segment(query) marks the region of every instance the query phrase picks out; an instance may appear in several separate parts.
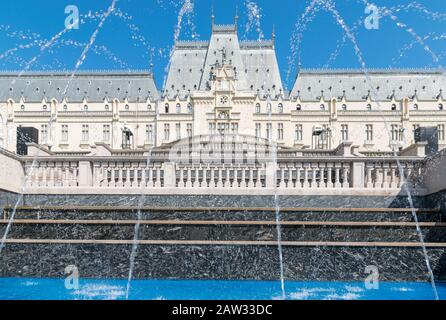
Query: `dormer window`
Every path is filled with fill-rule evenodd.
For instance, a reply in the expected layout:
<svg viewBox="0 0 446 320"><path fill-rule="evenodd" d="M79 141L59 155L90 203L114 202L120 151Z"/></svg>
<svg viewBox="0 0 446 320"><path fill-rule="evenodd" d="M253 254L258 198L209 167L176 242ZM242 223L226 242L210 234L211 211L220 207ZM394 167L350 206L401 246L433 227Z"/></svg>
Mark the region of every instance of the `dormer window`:
<svg viewBox="0 0 446 320"><path fill-rule="evenodd" d="M440 103L438 106L439 111L443 111L443 104Z"/></svg>
<svg viewBox="0 0 446 320"><path fill-rule="evenodd" d="M302 107L299 103L296 107L297 112L298 111L301 111L302 109Z"/></svg>
<svg viewBox="0 0 446 320"><path fill-rule="evenodd" d="M178 102L178 104L176 104L176 113L181 113L181 106Z"/></svg>
<svg viewBox="0 0 446 320"><path fill-rule="evenodd" d="M257 103L256 106L255 111L256 113L260 113L261 112L261 108L260 103Z"/></svg>
<svg viewBox="0 0 446 320"><path fill-rule="evenodd" d="M165 113L169 113L169 105L167 102L165 105Z"/></svg>

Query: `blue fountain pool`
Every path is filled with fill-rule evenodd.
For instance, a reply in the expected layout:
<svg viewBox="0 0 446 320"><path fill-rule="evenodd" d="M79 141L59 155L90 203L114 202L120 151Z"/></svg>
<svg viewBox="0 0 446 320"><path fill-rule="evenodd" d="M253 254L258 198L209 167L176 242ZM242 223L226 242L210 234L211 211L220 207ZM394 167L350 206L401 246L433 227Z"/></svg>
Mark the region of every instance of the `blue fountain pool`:
<svg viewBox="0 0 446 320"><path fill-rule="evenodd" d="M130 299L135 300L262 300L280 299L281 295L280 282L258 281L200 281L178 280L134 280L131 286ZM0 278L0 299L19 300L112 300L125 299L126 280L108 280L80 279L79 288L69 290L65 288L65 281L61 279L7 278ZM366 289L364 282L286 282L287 299L304 300L369 300L434 299L432 287L429 283L403 282L381 282L378 289ZM440 299L446 299L446 283L436 283Z"/></svg>

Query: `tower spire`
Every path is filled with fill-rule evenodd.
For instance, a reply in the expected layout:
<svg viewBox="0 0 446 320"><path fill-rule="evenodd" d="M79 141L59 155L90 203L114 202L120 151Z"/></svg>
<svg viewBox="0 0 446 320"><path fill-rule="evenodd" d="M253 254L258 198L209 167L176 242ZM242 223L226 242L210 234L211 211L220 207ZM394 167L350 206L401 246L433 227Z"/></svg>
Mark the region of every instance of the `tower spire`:
<svg viewBox="0 0 446 320"><path fill-rule="evenodd" d="M272 41L274 47L275 44L275 24L273 24L272 29Z"/></svg>
<svg viewBox="0 0 446 320"><path fill-rule="evenodd" d="M238 11L238 5L236 5L236 10L234 20L235 29L237 32L238 24L238 18L239 20Z"/></svg>
<svg viewBox="0 0 446 320"><path fill-rule="evenodd" d="M214 12L214 8L212 5L211 10L211 24L212 32L214 31L215 17Z"/></svg>

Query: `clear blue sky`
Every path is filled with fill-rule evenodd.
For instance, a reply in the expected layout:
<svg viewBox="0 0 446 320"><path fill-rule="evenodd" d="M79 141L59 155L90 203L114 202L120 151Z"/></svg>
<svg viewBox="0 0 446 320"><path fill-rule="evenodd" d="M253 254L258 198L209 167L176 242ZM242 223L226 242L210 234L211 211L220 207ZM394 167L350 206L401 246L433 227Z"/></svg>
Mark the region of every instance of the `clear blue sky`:
<svg viewBox="0 0 446 320"><path fill-rule="evenodd" d="M311 0L257 0L247 1L225 0L191 0L194 11L186 10L181 25L180 39L208 39L210 32L210 19L212 7L218 24L233 23L236 7L239 12L239 38L244 39L259 39L259 27L264 37L270 39L273 24L276 30L276 48L283 81L287 87L291 87L297 72L297 62L299 56L303 68L316 67L356 68L360 66L350 39L343 42L344 31L331 13L319 6L309 12L310 19L303 29L304 22L301 18ZM446 43L446 0L420 0L416 2L399 0L377 0L373 2L378 6L385 6L393 12L394 17L381 17L379 30L368 30L364 27L365 7L362 0L331 0L349 28L353 29L353 33L363 54L367 67L436 67L445 65ZM66 16L64 10L67 5L73 4L78 6L82 19L80 30L72 30L63 36L47 50L29 68L33 70L52 69L73 69L86 44L99 23L96 13L101 13L111 4L111 0L3 0L0 5L0 70L20 70L35 56L39 54L41 46L63 29ZM80 69L147 69L152 60L157 84L161 88L183 0L118 0L116 11L107 19ZM299 30L303 30L299 46L292 40L298 38ZM417 43L415 33L424 44ZM438 62L434 61L433 54L439 58ZM408 26L398 26L397 21Z"/></svg>

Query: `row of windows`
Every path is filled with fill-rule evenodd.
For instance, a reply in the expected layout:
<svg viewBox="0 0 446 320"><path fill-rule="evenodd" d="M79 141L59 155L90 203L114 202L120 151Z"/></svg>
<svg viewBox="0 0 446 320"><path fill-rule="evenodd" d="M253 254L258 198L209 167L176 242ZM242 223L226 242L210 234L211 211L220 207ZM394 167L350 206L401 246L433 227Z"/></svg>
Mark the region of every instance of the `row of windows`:
<svg viewBox="0 0 446 320"><path fill-rule="evenodd" d="M239 128L238 123L209 123L209 130L210 134L238 134ZM404 137L404 132L399 124L391 124L390 129L391 141L403 141ZM366 141L371 142L374 140L374 129L372 124L365 124L365 133ZM146 127L146 139L149 143L154 141L154 125L149 123ZM295 124L295 141L302 141L304 136L302 124ZM341 124L341 140L345 141L349 140L349 128L348 124ZM69 135L69 129L68 125L61 125L61 142L67 142ZM109 142L111 137L110 125L103 125L103 142ZM45 124L41 126L41 143L46 143L48 139L48 125ZM89 141L89 125L82 125L81 141ZM438 124L438 137L439 141L445 141L445 124ZM277 128L277 140L283 140L284 136L284 123L278 123ZM164 124L164 141L170 141L170 134L171 128L170 124ZM175 123L175 137L177 140L181 139L181 123ZM262 123L255 123L255 137L261 138ZM272 124L267 122L265 138L272 139ZM188 122L186 130L188 138L193 136L193 126ZM413 124L413 134L415 138L415 130L421 126L418 124ZM325 135L322 137L323 141L326 137Z"/></svg>
<svg viewBox="0 0 446 320"><path fill-rule="evenodd" d="M170 124L164 124L164 141L170 141L171 135L171 128ZM182 138L181 131L181 123L176 123L175 126L175 136L176 140L180 140ZM192 137L193 135L193 126L191 123L187 123L186 127L187 137Z"/></svg>
<svg viewBox="0 0 446 320"><path fill-rule="evenodd" d="M86 104L81 107L82 110L87 111L89 110L89 106ZM110 110L110 105L106 104L105 103L104 108L106 111ZM48 106L47 105L43 105L42 107L43 111L47 111L48 110ZM125 110L130 110L130 105L127 104L124 106ZM151 111L152 109L152 105L150 104L147 105L147 110ZM25 111L26 110L26 106L22 104L21 107L21 111ZM68 110L68 105L64 105L63 108L64 111Z"/></svg>
<svg viewBox="0 0 446 320"><path fill-rule="evenodd" d="M282 103L277 105L277 113L284 113L284 107ZM396 104L391 104L391 111L397 111L401 108ZM261 106L258 102L255 107L255 113L261 113ZM189 103L187 106L187 113L193 113L193 106ZM266 113L272 113L272 106L270 102L267 105ZM164 109L165 113L170 113L170 104L166 103ZM181 105L176 103L176 113L181 113ZM443 111L444 107L442 103L439 103L437 107L439 111ZM321 103L320 108L321 112L326 110L326 105ZM299 103L296 107L296 111L301 111L303 106ZM348 110L347 104L342 104L341 109L344 111ZM372 110L372 104L366 104L366 110ZM419 110L419 104L413 104L413 110ZM82 108L82 110L87 111L89 110L89 106L85 104ZM110 106L107 104L103 107L106 111L110 110ZM151 111L153 106L149 103L147 106L147 110ZM43 111L47 111L49 106L43 105L42 107ZM126 104L124 108L126 110L130 110L130 105ZM22 103L21 108L22 112L27 108ZM68 105L64 105L62 110L68 110Z"/></svg>
<svg viewBox="0 0 446 320"><path fill-rule="evenodd" d="M166 102L164 110L166 114L169 113L170 113L170 104ZM187 106L187 113L191 113L193 112L193 108L192 104L189 103ZM176 104L176 108L175 109L176 113L181 113L181 106L180 104Z"/></svg>
<svg viewBox="0 0 446 320"><path fill-rule="evenodd" d="M146 127L145 134L146 134L145 138L147 142L154 142L154 125L149 123ZM81 137L81 141L85 142L89 141L90 129L90 125L82 125ZM46 125L41 125L40 135L41 137L41 143L47 143L49 137L48 132L48 125L44 124ZM61 142L68 142L69 136L69 125L61 125ZM110 125L103 125L103 142L110 142L111 136L111 129ZM164 140L170 140L170 124L165 124L164 129ZM176 139L181 139L181 123L175 123L176 135ZM193 133L192 124L188 123L186 128L188 137L192 137Z"/></svg>

